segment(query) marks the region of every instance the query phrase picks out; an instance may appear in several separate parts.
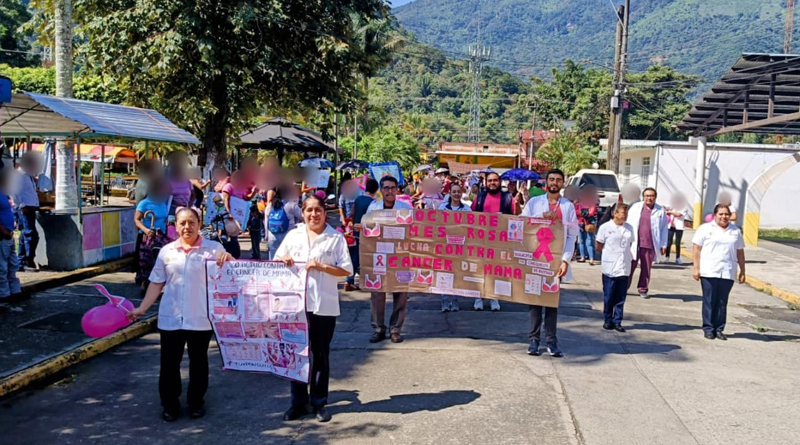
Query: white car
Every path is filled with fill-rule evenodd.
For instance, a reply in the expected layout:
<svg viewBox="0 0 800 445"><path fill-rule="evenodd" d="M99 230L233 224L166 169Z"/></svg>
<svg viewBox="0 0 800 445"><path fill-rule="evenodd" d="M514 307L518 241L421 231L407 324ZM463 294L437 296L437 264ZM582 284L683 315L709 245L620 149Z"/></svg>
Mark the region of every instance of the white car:
<svg viewBox="0 0 800 445"><path fill-rule="evenodd" d="M593 185L597 188L600 199L600 208L605 209L611 207L617 202L620 194L620 187L618 177L611 170L589 169L582 169L568 179L566 186L574 185L580 188L589 185Z"/></svg>

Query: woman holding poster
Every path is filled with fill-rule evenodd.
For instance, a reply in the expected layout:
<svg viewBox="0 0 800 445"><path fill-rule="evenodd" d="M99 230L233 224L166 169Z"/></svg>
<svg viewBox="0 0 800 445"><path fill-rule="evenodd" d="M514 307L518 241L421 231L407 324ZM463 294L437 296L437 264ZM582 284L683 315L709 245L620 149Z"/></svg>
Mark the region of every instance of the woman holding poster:
<svg viewBox="0 0 800 445"><path fill-rule="evenodd" d="M180 368L185 346L189 349L189 384L187 395L190 418L202 418L205 414L204 397L208 387L208 358L207 353L212 333L207 311L207 292L206 281L195 277L204 276L206 260L216 259L218 264L234 258L217 242L199 237L200 215L195 209L182 207L176 210L176 227L180 238L164 247L160 252L150 277L150 284L139 307L129 313L128 318L133 321L145 314L163 291L158 317L158 327L160 332L161 366L159 380L159 392L163 408L162 419L169 422L176 420L180 414L180 396L182 388Z"/></svg>
<svg viewBox="0 0 800 445"><path fill-rule="evenodd" d="M302 210L305 223L287 233L275 256L289 266L296 262L305 263L305 267L308 272L308 281L306 294L309 344L311 363L309 379L310 385L310 397L308 384L292 381L291 386L291 408L284 413L284 421L296 420L309 412L308 405L310 404L317 420L321 422L328 422L332 418L326 409L329 381L329 353L337 318L340 314L337 278L350 276L353 272L353 268L344 236L327 224L323 198L312 195L303 201Z"/></svg>

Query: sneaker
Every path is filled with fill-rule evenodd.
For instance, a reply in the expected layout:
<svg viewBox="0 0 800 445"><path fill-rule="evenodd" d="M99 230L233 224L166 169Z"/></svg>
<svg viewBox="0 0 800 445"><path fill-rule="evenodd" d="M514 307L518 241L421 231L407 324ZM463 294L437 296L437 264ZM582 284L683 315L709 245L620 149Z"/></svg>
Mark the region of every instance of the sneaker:
<svg viewBox="0 0 800 445"><path fill-rule="evenodd" d="M314 410L315 418L316 418L318 422L327 422L331 420L331 415L324 406L319 408L315 408Z"/></svg>
<svg viewBox="0 0 800 445"><path fill-rule="evenodd" d="M640 291L639 296L644 299L649 299L650 297L648 293L649 292L641 292Z"/></svg>
<svg viewBox="0 0 800 445"><path fill-rule="evenodd" d="M483 311L484 308L482 299L480 298L476 298L473 307L475 311Z"/></svg>
<svg viewBox="0 0 800 445"><path fill-rule="evenodd" d="M460 310L458 300L457 298L453 298L450 303L450 311L454 312L458 312Z"/></svg>
<svg viewBox="0 0 800 445"><path fill-rule="evenodd" d="M670 262L670 258L668 257L664 257L661 261L661 263L668 264Z"/></svg>
<svg viewBox="0 0 800 445"><path fill-rule="evenodd" d="M683 263L681 259L682 258L677 258L675 262L675 264L679 265L683 265Z"/></svg>
<svg viewBox="0 0 800 445"><path fill-rule="evenodd" d="M492 312L500 311L500 304L498 300L494 299L490 300L490 307Z"/></svg>
<svg viewBox="0 0 800 445"><path fill-rule="evenodd" d="M550 356L553 357L563 357L563 354L556 344L548 344L547 348Z"/></svg>
<svg viewBox="0 0 800 445"><path fill-rule="evenodd" d="M540 346L539 342L535 340L531 342L527 351L528 356L529 355L535 356L539 356L542 354L539 350L539 346Z"/></svg>
<svg viewBox="0 0 800 445"><path fill-rule="evenodd" d="M445 313L450 311L450 304L447 300L443 299L442 298L441 305L441 312Z"/></svg>

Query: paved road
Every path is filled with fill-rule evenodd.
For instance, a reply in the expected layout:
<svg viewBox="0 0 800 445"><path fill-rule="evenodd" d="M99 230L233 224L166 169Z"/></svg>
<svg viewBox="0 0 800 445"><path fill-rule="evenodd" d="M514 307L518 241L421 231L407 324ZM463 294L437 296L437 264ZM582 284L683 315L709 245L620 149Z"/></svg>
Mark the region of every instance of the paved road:
<svg viewBox="0 0 800 445"><path fill-rule="evenodd" d="M154 444L296 443L499 444L798 444L796 422L800 415L798 378L800 344L796 336L777 333L758 333L736 319L752 315L741 304L785 310L785 303L744 286L736 286L730 303L729 342L705 340L699 328L699 285L690 279L688 269L661 265L654 273L653 299L642 300L632 294L626 309L628 334L602 331L599 268L576 264L576 280L563 295L559 334L566 358L530 357L525 354L528 317L525 307L508 304L501 313L462 311L455 314L440 314L435 296L413 296L407 323L406 343L369 345L369 313L366 293L343 294L343 309L334 343L331 403L333 422L321 425L310 418L288 424L279 420L288 403L288 383L272 376L220 371L218 350L211 348L211 388L207 399L209 415L200 421L183 418L172 424L161 423L157 395L158 335L147 336L68 370L56 384L16 395L0 405L0 432L14 444L73 443Z"/></svg>

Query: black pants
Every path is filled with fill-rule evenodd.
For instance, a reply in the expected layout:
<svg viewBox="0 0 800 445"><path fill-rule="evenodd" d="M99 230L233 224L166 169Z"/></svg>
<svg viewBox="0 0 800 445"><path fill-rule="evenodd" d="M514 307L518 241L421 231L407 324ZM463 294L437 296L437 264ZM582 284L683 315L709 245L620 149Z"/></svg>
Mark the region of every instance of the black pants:
<svg viewBox="0 0 800 445"><path fill-rule="evenodd" d="M703 300L702 309L703 331L707 333L722 332L726 326L727 306L730 292L735 281L726 279L701 277L702 296Z"/></svg>
<svg viewBox="0 0 800 445"><path fill-rule="evenodd" d="M314 408L324 407L327 403L329 388L330 366L330 344L333 338L337 318L333 316L323 316L307 313L309 328L310 367L309 384L293 381L291 383L291 403L293 407L303 407L310 404ZM310 398L309 395L309 385L310 387Z"/></svg>
<svg viewBox="0 0 800 445"><path fill-rule="evenodd" d="M189 361L189 384L187 392L187 401L190 409L201 408L204 404L204 399L208 386L209 373L208 356L208 348L213 331L198 331L180 330L170 331L160 330L161 342L161 366L159 380L159 390L162 406L168 410L177 410L180 406L179 398L182 391L180 368L185 345L188 349Z"/></svg>
<svg viewBox="0 0 800 445"><path fill-rule="evenodd" d="M602 274L604 298L604 322L620 326L623 319L623 310L627 292L629 276L612 277Z"/></svg>
<svg viewBox="0 0 800 445"><path fill-rule="evenodd" d="M683 232L683 230L679 230L673 227L668 228L668 241L666 249L666 258L669 258L672 244L675 240L676 258L680 258L681 254L681 243Z"/></svg>
<svg viewBox="0 0 800 445"><path fill-rule="evenodd" d="M531 321L531 328L530 337L531 341L535 341L539 342L541 339L542 313L544 312L544 326L546 334L546 340L548 345L552 344L557 345L557 337L556 333L557 329L557 323L558 309L556 308L533 305L530 307Z"/></svg>

